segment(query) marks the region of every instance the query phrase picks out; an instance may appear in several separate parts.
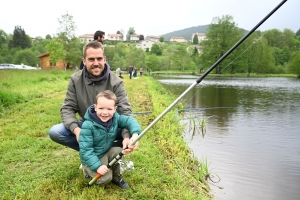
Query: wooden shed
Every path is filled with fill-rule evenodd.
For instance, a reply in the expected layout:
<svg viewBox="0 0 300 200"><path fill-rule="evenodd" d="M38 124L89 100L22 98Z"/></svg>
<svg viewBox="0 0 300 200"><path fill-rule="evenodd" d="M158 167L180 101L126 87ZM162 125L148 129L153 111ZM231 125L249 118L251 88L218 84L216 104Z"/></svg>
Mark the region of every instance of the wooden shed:
<svg viewBox="0 0 300 200"><path fill-rule="evenodd" d="M60 69L64 70L65 69L64 65L64 61L63 60L59 60L56 64L55 66L51 66L50 62L50 58L49 53L46 53L39 55L36 57L40 59L40 65L41 69Z"/></svg>

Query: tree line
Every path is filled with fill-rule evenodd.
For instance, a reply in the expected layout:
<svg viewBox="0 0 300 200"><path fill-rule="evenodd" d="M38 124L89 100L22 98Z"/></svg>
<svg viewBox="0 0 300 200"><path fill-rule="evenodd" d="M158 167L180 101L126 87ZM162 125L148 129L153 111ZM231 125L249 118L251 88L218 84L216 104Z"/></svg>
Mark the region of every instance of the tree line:
<svg viewBox="0 0 300 200"><path fill-rule="evenodd" d="M114 69L120 68L126 71L130 65L134 65L138 68L145 68L151 71L165 71L170 70L198 72L207 69L226 53L236 42L242 38L245 32L239 29L234 21L232 16L227 15L220 17L215 17L212 21L207 30L206 37L201 43L196 45L196 40L185 43L177 43L167 42L160 38L161 43L155 43L151 48L144 51L140 48L136 48L136 43L128 41L105 41L105 53L108 64ZM300 78L300 29L295 33L289 29L285 29L281 31L277 29L272 29L262 32L257 30L250 36L235 50L215 68L215 73L226 74L247 73L250 77L251 73L264 74L295 74ZM65 13L59 20L59 28L57 33L53 36L48 35L44 38L38 37L33 40L27 35L22 27L16 26L13 35L6 34L3 30L0 30L0 63L27 64L25 65L35 66L40 62L36 56L47 52L50 53L50 57L52 64L61 59L64 60L66 70L72 66L79 66L82 56L82 51L83 45L75 35L76 25L71 14ZM134 27L130 27L126 36L128 38L130 34L135 34Z"/></svg>

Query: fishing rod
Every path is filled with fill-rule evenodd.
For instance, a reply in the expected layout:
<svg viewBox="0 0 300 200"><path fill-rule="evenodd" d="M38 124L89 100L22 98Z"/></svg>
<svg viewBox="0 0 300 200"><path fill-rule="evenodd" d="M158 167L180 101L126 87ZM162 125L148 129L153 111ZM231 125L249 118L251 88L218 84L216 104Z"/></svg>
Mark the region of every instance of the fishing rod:
<svg viewBox="0 0 300 200"><path fill-rule="evenodd" d="M184 97L187 93L204 79L216 66L220 63L234 50L246 39L262 24L274 13L288 0L284 0L279 4L266 16L253 28L245 35L218 60L205 72L204 71L203 75L198 78L195 83L194 83L187 89L167 108L147 127L142 131L136 139L129 144L129 146L133 145L142 138L149 129L150 129L164 116ZM117 162L121 159L124 154L124 150L123 150L109 163L107 167L110 168ZM94 184L102 175L98 173L89 183L89 186Z"/></svg>

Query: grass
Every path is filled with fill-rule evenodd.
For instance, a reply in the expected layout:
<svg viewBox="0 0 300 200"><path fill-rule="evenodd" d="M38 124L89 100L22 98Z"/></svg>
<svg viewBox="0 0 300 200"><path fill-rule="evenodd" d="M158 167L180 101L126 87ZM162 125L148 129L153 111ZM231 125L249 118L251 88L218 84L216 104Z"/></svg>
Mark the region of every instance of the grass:
<svg viewBox="0 0 300 200"><path fill-rule="evenodd" d="M0 142L0 199L128 199L211 199L206 187L198 178L199 163L191 154L182 137L182 129L178 122L180 118L177 113L175 108L166 115L153 127L147 133L141 140L139 148L124 159L134 161L135 169L131 172L124 174L124 178L131 186L130 190L122 190L111 184L101 187L95 185L91 187L86 187L88 182L83 177L82 172L78 168L80 163L78 152L51 141L47 133L51 126L61 122L60 108L65 95L67 84L72 72L54 71L38 71L0 70ZM124 75L124 83L134 112L152 111L152 114L135 114L143 129L147 127L154 119L170 105L175 98L150 77L144 76L137 79L130 79Z"/></svg>

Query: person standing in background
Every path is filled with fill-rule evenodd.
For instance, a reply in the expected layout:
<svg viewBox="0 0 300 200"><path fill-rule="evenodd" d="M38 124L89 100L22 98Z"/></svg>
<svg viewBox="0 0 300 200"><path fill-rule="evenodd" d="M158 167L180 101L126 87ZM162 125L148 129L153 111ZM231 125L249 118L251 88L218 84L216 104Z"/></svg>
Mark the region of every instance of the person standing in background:
<svg viewBox="0 0 300 200"><path fill-rule="evenodd" d="M142 76L143 72L143 68L140 68L140 76Z"/></svg>

